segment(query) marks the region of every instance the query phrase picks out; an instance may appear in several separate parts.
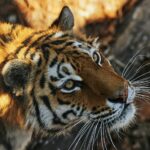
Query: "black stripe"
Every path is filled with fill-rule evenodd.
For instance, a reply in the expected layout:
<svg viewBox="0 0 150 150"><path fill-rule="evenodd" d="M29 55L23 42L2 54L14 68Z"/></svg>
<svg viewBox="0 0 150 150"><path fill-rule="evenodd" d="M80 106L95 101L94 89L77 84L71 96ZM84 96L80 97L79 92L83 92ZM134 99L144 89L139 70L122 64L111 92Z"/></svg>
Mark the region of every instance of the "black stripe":
<svg viewBox="0 0 150 150"><path fill-rule="evenodd" d="M76 116L76 112L73 111L73 110L70 110L66 111L66 112L62 114L62 116L64 119L68 119L67 118L69 114L74 114L72 115Z"/></svg>
<svg viewBox="0 0 150 150"><path fill-rule="evenodd" d="M55 87L50 83L49 82L49 87L52 95L56 95L56 92L57 88Z"/></svg>
<svg viewBox="0 0 150 150"><path fill-rule="evenodd" d="M70 35L68 34L64 34L58 38L64 38Z"/></svg>
<svg viewBox="0 0 150 150"><path fill-rule="evenodd" d="M46 106L50 111L53 115L53 122L56 124L60 124L64 125L63 121L62 123L61 121L58 117L56 113L52 110L50 103L50 101L48 97L49 96L42 96L40 97Z"/></svg>
<svg viewBox="0 0 150 150"><path fill-rule="evenodd" d="M66 40L62 39L64 40L60 39L62 40L51 41L50 44L57 45L59 45L66 42Z"/></svg>
<svg viewBox="0 0 150 150"><path fill-rule="evenodd" d="M76 69L77 71L76 65L72 63L71 65L75 71Z"/></svg>
<svg viewBox="0 0 150 150"><path fill-rule="evenodd" d="M65 46L69 46L73 44L75 42L73 41L68 41L70 42L66 42Z"/></svg>
<svg viewBox="0 0 150 150"><path fill-rule="evenodd" d="M38 48L40 40L44 41L46 41L46 40L54 35L54 33L50 34L46 35L48 34L40 35L42 36L38 37L38 39L37 39L32 43L31 44L27 49L25 53L25 57L26 56L31 48L37 46ZM44 40L42 40L42 39L43 39ZM47 57L46 58L47 60Z"/></svg>
<svg viewBox="0 0 150 150"><path fill-rule="evenodd" d="M12 40L11 36L9 34L3 35L5 34L0 34L0 40L1 38L3 42L6 43L13 41Z"/></svg>
<svg viewBox="0 0 150 150"><path fill-rule="evenodd" d="M40 87L43 89L45 86L46 79L45 78L44 74L43 74L40 80Z"/></svg>
<svg viewBox="0 0 150 150"><path fill-rule="evenodd" d="M15 54L18 54L22 48L23 48L28 45L31 40L36 34L39 34L45 31L37 31L39 32L35 32L33 33L22 42L19 47L15 50Z"/></svg>
<svg viewBox="0 0 150 150"><path fill-rule="evenodd" d="M46 48L43 52L44 57L46 62L47 63L49 59L50 53Z"/></svg>
<svg viewBox="0 0 150 150"><path fill-rule="evenodd" d="M58 78L54 76L50 76L50 80L55 82L59 80Z"/></svg>
<svg viewBox="0 0 150 150"><path fill-rule="evenodd" d="M41 66L42 62L42 58L40 57L37 64L39 68Z"/></svg>
<svg viewBox="0 0 150 150"><path fill-rule="evenodd" d="M33 61L35 54L36 53L32 53L30 56L30 57Z"/></svg>
<svg viewBox="0 0 150 150"><path fill-rule="evenodd" d="M57 62L58 61L58 57L57 56L51 61L51 65L50 63L49 67L53 67Z"/></svg>
<svg viewBox="0 0 150 150"><path fill-rule="evenodd" d="M65 48L66 47L62 47L60 48L55 48L55 52L58 54L64 50Z"/></svg>
<svg viewBox="0 0 150 150"><path fill-rule="evenodd" d="M44 40L47 41L45 40L49 40L49 38L50 38L56 33L51 33L53 34L48 34L48 36L46 36Z"/></svg>
<svg viewBox="0 0 150 150"><path fill-rule="evenodd" d="M63 78L64 76L59 72L61 64L65 63L64 62L64 60L62 60L59 64L57 68L57 73L59 78Z"/></svg>
<svg viewBox="0 0 150 150"><path fill-rule="evenodd" d="M83 112L87 109L83 108L82 108L80 112L79 116L82 116Z"/></svg>
<svg viewBox="0 0 150 150"><path fill-rule="evenodd" d="M70 102L68 101L63 101L62 99L58 98L57 100L60 105L70 105Z"/></svg>
<svg viewBox="0 0 150 150"><path fill-rule="evenodd" d="M12 35L12 32L17 28L15 27L20 27L16 24L13 24L11 27L10 35L11 33Z"/></svg>
<svg viewBox="0 0 150 150"><path fill-rule="evenodd" d="M41 98L46 106L50 111L51 112L53 113L53 111L50 104L48 96L42 96L39 98ZM55 115L55 114L54 113L54 115Z"/></svg>
<svg viewBox="0 0 150 150"><path fill-rule="evenodd" d="M36 44L39 44L37 43L47 35L41 35L41 36L37 38L34 42L29 45L25 53L25 57L27 55L29 51L32 47L37 46L35 45L40 46Z"/></svg>
<svg viewBox="0 0 150 150"><path fill-rule="evenodd" d="M41 128L44 128L45 126L42 122L41 118L40 117L40 112L37 101L36 100L33 89L32 92L32 94L31 92L33 99L33 104L35 109L37 120Z"/></svg>

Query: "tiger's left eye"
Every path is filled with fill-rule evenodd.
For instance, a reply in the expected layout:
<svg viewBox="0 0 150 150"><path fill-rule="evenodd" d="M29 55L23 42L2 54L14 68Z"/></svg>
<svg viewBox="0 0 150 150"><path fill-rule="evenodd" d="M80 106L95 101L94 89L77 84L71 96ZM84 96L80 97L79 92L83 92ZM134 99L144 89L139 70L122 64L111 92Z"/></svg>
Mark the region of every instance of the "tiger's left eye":
<svg viewBox="0 0 150 150"><path fill-rule="evenodd" d="M93 54L93 58L94 62L101 66L101 57L99 53L98 52L94 52Z"/></svg>
<svg viewBox="0 0 150 150"><path fill-rule="evenodd" d="M67 89L72 89L74 86L74 81L73 80L69 80L65 83L64 87Z"/></svg>

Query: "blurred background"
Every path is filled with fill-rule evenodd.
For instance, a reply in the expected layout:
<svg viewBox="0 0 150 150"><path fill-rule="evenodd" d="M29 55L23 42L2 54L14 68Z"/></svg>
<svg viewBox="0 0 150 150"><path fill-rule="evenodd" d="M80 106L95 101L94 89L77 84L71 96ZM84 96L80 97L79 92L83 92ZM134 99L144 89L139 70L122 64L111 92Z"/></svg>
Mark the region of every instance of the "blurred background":
<svg viewBox="0 0 150 150"><path fill-rule="evenodd" d="M100 37L101 47L105 54L109 59L112 63L115 69L119 72L121 72L129 60L137 51L142 49L143 56L138 58L136 64L142 64L150 62L150 0L73 0L6 0L0 0L0 21L22 24L22 25L31 27L38 29L36 30L44 29L50 26L52 22L56 19L61 9L64 5L68 5L71 9L74 15L75 19L75 32L84 32L87 36L96 37ZM131 126L131 128L124 132L122 131L119 137L115 134L112 134L114 142L118 150L150 150L150 104L142 101L137 102L137 106L139 110L137 115L136 124ZM29 149L32 150L67 150L69 146L73 141L80 127L76 127L68 136L53 137L46 139L38 139L30 144ZM112 150L115 148L110 144L108 142L107 147L108 150ZM98 149L101 150L101 143ZM145 68L149 70L150 68ZM97 150L97 148L93 149Z"/></svg>

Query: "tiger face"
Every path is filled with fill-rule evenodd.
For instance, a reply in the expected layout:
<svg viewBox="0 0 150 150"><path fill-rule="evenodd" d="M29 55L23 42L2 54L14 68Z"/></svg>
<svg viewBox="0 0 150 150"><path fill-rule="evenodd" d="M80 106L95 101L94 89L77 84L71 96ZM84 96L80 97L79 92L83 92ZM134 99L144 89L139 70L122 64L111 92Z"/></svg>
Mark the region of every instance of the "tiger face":
<svg viewBox="0 0 150 150"><path fill-rule="evenodd" d="M2 75L5 87L9 87L9 93L17 103L17 106L24 104L23 109L24 127L26 128L30 126L34 129L46 131L53 131L62 130L67 127L78 121L85 123L89 121L94 122L102 122L112 130L117 128L117 129L125 127L133 120L136 110L133 103L135 96L135 88L129 84L131 83L115 72L107 58L102 53L99 49L99 44L96 39L94 40L88 40L83 37L79 37L72 32L74 21L72 13L68 7L64 7L57 19L48 30L36 32L30 29L29 35L22 40L19 44L17 40L15 49L11 53L7 61L3 64L2 71Z"/></svg>

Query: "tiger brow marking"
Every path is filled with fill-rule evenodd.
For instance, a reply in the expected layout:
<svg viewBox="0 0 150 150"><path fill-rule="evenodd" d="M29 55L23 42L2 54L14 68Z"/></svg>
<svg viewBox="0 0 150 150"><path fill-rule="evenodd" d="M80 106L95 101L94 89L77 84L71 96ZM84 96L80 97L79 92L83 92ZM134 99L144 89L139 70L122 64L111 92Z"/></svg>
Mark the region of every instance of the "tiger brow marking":
<svg viewBox="0 0 150 150"><path fill-rule="evenodd" d="M27 45L35 35L41 33L45 31L38 31L40 32L35 32L28 37L19 45L22 45L18 47L15 51L15 55L17 55L20 51L20 50L26 46L27 46Z"/></svg>
<svg viewBox="0 0 150 150"><path fill-rule="evenodd" d="M50 44L55 45L59 45L66 42L66 38L64 41L64 39L60 39L60 40L51 41Z"/></svg>
<svg viewBox="0 0 150 150"><path fill-rule="evenodd" d="M45 39L47 36L46 35L48 34L43 34L45 35L42 35L36 39L33 43L30 44L26 50L25 55L25 57L28 53L30 49L31 48L37 45L40 41L41 40L45 40ZM53 36L54 32L53 34L49 35L48 36ZM38 44L38 46L39 46L39 45Z"/></svg>

